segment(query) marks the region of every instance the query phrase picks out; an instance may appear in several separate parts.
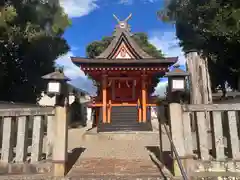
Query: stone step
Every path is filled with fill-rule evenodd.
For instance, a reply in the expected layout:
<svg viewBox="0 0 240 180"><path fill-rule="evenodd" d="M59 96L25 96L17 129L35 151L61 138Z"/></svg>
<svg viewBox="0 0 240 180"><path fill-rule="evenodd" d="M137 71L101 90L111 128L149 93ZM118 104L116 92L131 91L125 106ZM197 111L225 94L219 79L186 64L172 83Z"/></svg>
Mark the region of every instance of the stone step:
<svg viewBox="0 0 240 180"><path fill-rule="evenodd" d="M170 177L171 175L167 170L166 172L164 166L157 166L149 159L150 160L142 159L126 159L104 158L89 158L87 159L82 159L76 163L67 176L68 177L78 177L82 175L86 176L99 178L100 177L105 177L109 178L118 177L125 179L142 177L147 178L147 177L158 178L163 177L163 175ZM164 173L165 174L161 174L160 168Z"/></svg>
<svg viewBox="0 0 240 180"><path fill-rule="evenodd" d="M114 111L110 111L113 113L117 113L130 114L137 114L138 112L139 111L135 111L129 110L131 111L125 110L118 111L116 110Z"/></svg>
<svg viewBox="0 0 240 180"><path fill-rule="evenodd" d="M85 180L117 180L115 179L122 180L163 180L161 179L166 180L166 178L160 177L158 176L160 175L140 175L142 176L132 175L96 175L74 174L76 175L72 175L64 177L54 177L50 175L20 175L0 176L0 180L41 180L80 180L78 179ZM169 180L172 178L168 178Z"/></svg>
<svg viewBox="0 0 240 180"><path fill-rule="evenodd" d="M149 143L154 142L155 144L159 144L159 134L158 132L146 131L138 131L124 132L120 131L114 132L102 132L96 133L98 132L94 129L91 131L89 131L84 134L82 138L84 140L93 142L94 141L101 142L99 141L107 140L111 140L116 141L121 140L125 140L129 141L130 140L137 141L141 141L145 140L145 141L150 144L144 144L147 145L152 145Z"/></svg>
<svg viewBox="0 0 240 180"><path fill-rule="evenodd" d="M112 113L111 117L138 117L138 114L128 113L116 113L114 114Z"/></svg>
<svg viewBox="0 0 240 180"><path fill-rule="evenodd" d="M138 121L138 116L123 116L117 115L119 116L115 116L110 118L111 122L115 120L120 121Z"/></svg>
<svg viewBox="0 0 240 180"><path fill-rule="evenodd" d="M134 127L129 128L125 127L127 128L103 128L97 131L100 132L111 132L122 131L126 132L135 131L147 131L146 128L132 128Z"/></svg>
<svg viewBox="0 0 240 180"><path fill-rule="evenodd" d="M120 124L125 125L123 124L130 125L135 125L144 126L150 123L139 123L136 119L134 120L129 121L131 120L127 121L123 120L111 120L111 123L108 124L115 125L119 125L117 124L122 125Z"/></svg>
<svg viewBox="0 0 240 180"><path fill-rule="evenodd" d="M139 123L135 121L131 121L133 122L129 121L130 122L125 121L120 121L118 122L114 121L109 124L105 123L107 124L101 123L100 126L110 127L119 126L137 126L142 127L148 125L148 124Z"/></svg>
<svg viewBox="0 0 240 180"><path fill-rule="evenodd" d="M82 175L72 176L74 177L69 177L68 176L69 180L79 177L81 177L82 180L172 180L172 178L171 177L167 177L167 178L160 175L86 175L80 174Z"/></svg>
<svg viewBox="0 0 240 180"><path fill-rule="evenodd" d="M115 131L127 130L138 131L151 131L152 129L150 125L149 127L146 123L146 125L134 124L109 124L107 125L103 124L98 127L98 131L110 130Z"/></svg>

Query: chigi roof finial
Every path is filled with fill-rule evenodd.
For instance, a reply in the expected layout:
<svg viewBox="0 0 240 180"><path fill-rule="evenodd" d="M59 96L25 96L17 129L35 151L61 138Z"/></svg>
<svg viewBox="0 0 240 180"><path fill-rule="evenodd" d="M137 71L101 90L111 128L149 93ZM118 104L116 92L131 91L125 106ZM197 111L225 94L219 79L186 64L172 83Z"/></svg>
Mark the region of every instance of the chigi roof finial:
<svg viewBox="0 0 240 180"><path fill-rule="evenodd" d="M118 23L118 28L125 29L129 28L128 22L132 16L132 12L126 19L122 21L120 20L119 19L114 13L113 16L117 21Z"/></svg>

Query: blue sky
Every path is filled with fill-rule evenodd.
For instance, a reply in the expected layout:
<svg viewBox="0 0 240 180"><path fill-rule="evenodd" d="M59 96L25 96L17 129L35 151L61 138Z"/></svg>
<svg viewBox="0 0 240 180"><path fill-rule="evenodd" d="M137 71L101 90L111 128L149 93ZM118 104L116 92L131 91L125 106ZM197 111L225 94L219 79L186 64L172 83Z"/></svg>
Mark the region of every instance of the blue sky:
<svg viewBox="0 0 240 180"><path fill-rule="evenodd" d="M132 32L143 32L147 33L149 37L149 41L159 49L161 49L166 56L179 56L179 63L183 65L185 62L184 56L181 49L178 45L178 41L175 35L175 28L173 24L167 24L162 22L158 19L156 14L158 10L164 7L165 0L60 0L61 5L72 21L72 26L67 29L64 36L72 49L66 54L58 58L55 62L59 65L64 66L65 74L72 79L73 84L88 91L92 91L93 87L92 83L85 77L84 73L80 71L80 69L71 63L70 56L76 56L85 57L85 49L87 45L93 41L102 39L102 37L111 35L117 22L113 17L113 13L121 20L125 19L132 12L132 17L129 22ZM162 91L163 87L166 83L162 82L157 87L158 91Z"/></svg>

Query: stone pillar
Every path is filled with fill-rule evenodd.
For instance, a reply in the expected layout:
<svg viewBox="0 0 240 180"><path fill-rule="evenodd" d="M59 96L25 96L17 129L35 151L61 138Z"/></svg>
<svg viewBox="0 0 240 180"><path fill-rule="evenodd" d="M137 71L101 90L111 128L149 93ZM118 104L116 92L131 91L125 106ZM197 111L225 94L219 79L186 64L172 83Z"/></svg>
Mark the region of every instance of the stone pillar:
<svg viewBox="0 0 240 180"><path fill-rule="evenodd" d="M171 103L169 106L170 117L171 133L172 137L172 141L174 145L179 156L179 157L183 157L185 154L184 140L183 131L183 125L182 112L181 105L177 103ZM176 157L173 152L174 158L174 172L175 176L181 176L181 174L178 163L177 162Z"/></svg>
<svg viewBox="0 0 240 180"><path fill-rule="evenodd" d="M53 150L53 166L54 176L65 176L67 172L66 171L67 156L68 136L68 126L67 111L66 107L57 106L55 109L54 130Z"/></svg>
<svg viewBox="0 0 240 180"><path fill-rule="evenodd" d="M103 120L103 123L106 123L107 121L107 75L104 74L102 78L102 102L103 100L102 105L103 103L102 109L103 114L102 112L103 119L102 117Z"/></svg>
<svg viewBox="0 0 240 180"><path fill-rule="evenodd" d="M169 140L173 143L178 154L179 160L181 163L184 172L181 171L180 164L178 164L178 161L175 153L173 147L172 148L173 157L174 163L174 175L178 177L181 177L183 173L185 174L188 173L187 177L191 174L191 170L194 165L193 161L193 157L192 154L187 154L186 147L186 143L189 143L189 140L186 135L186 138L184 130L187 128L183 126L187 124L183 122L187 120L183 117L183 113L181 105L177 103L171 103L169 106L169 114L170 118L169 119L171 127L171 140ZM190 128L190 120L189 122L189 130Z"/></svg>

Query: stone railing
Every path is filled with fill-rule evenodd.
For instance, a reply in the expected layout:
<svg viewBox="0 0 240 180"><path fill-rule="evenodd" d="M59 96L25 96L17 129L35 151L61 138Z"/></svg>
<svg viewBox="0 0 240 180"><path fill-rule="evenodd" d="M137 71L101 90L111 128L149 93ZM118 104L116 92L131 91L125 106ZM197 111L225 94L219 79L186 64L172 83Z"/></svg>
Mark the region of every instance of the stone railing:
<svg viewBox="0 0 240 180"><path fill-rule="evenodd" d="M0 121L1 119L0 128L0 134L1 157L0 162L0 175L7 174L38 173L46 173L51 171L51 163L47 161L52 158L53 129L53 125L54 109L51 107L37 107L27 107L23 108L17 107L11 108L4 108L0 109Z"/></svg>
<svg viewBox="0 0 240 180"><path fill-rule="evenodd" d="M172 138L181 159L189 176L200 177L224 177L240 177L240 165L239 120L238 111L240 111L240 104L222 104L200 105L182 105L175 103L169 104L171 130ZM175 173L180 176L178 168L175 161ZM193 130L195 125L197 131ZM194 121L197 124L193 124Z"/></svg>

